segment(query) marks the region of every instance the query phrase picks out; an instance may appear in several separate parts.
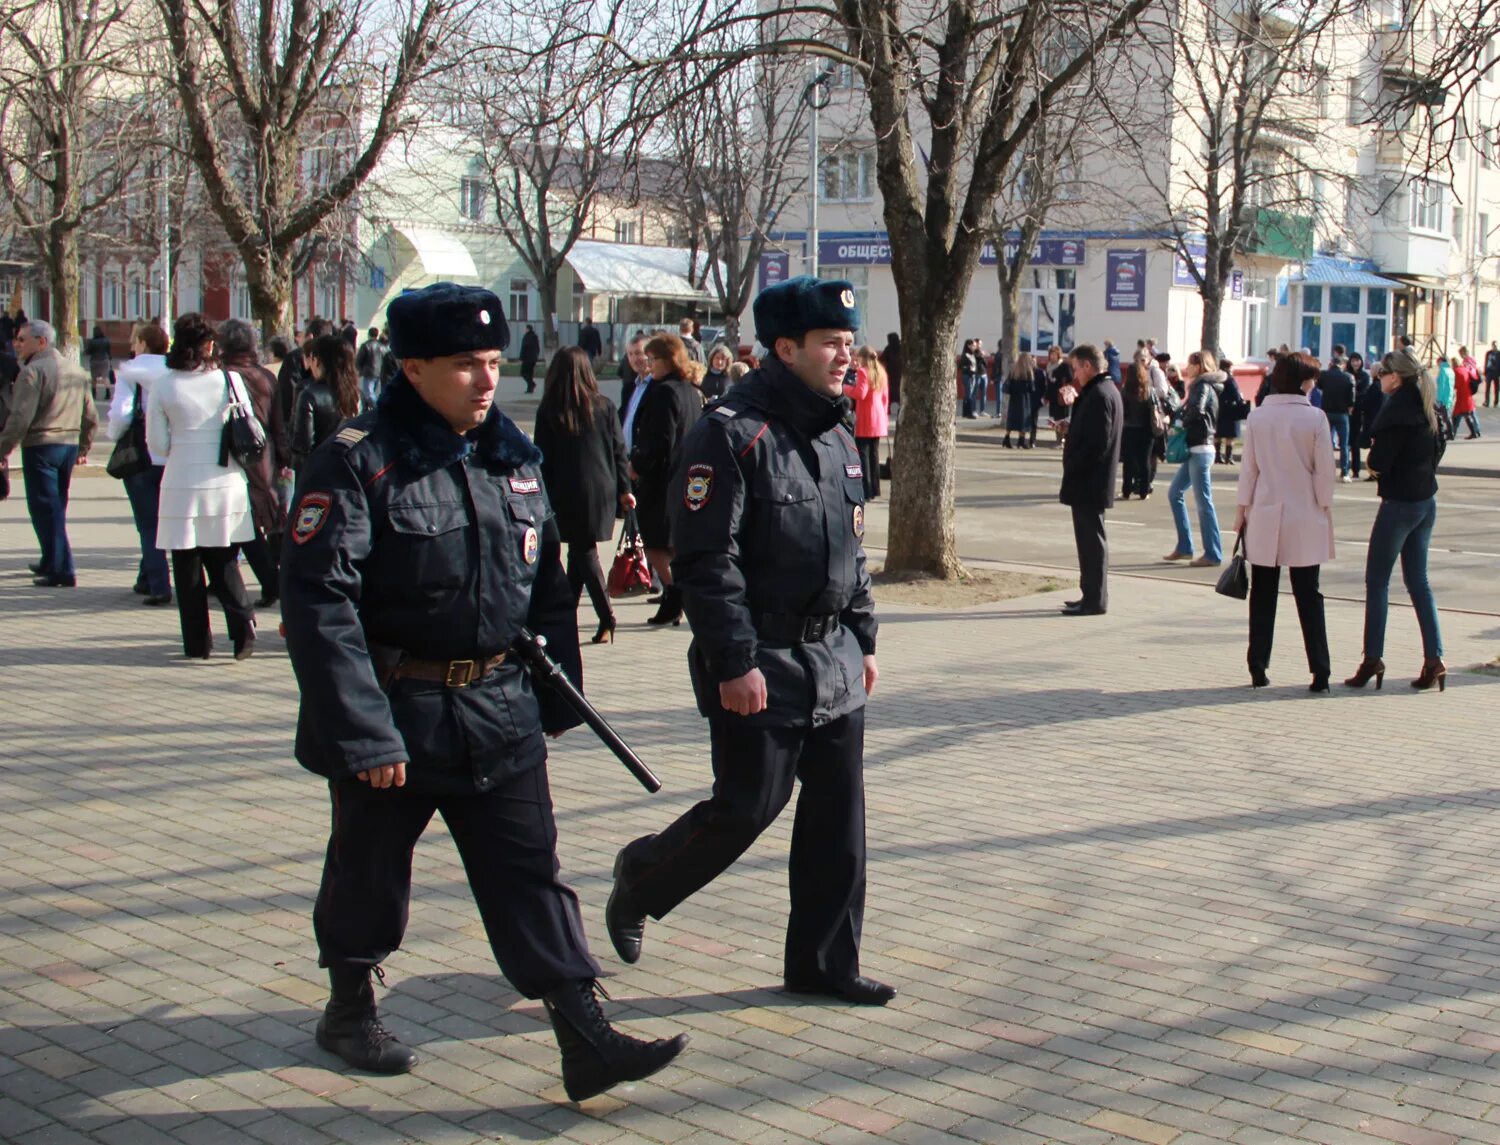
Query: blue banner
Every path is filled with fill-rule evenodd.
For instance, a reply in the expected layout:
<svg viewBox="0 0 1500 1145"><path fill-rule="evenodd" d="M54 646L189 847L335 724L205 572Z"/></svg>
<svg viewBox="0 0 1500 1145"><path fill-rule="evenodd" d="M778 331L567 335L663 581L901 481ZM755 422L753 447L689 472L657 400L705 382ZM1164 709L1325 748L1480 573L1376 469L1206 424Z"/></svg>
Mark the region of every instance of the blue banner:
<svg viewBox="0 0 1500 1145"><path fill-rule="evenodd" d="M892 262L889 238L880 236L855 238L820 238L818 245L819 264L829 266L888 265ZM1039 241L1030 261L1033 266L1079 267L1085 265L1086 243L1080 239L1044 239ZM998 258L994 244L986 243L980 255L980 265L992 266L997 264ZM1014 253L1016 240L1011 239L1008 250Z"/></svg>
<svg viewBox="0 0 1500 1145"><path fill-rule="evenodd" d="M1108 250L1106 258L1106 311L1141 311L1145 309L1147 253L1144 249L1131 250Z"/></svg>
<svg viewBox="0 0 1500 1145"><path fill-rule="evenodd" d="M784 281L790 277L790 254L783 251L763 251L759 259L758 272L758 288L762 291L768 287Z"/></svg>

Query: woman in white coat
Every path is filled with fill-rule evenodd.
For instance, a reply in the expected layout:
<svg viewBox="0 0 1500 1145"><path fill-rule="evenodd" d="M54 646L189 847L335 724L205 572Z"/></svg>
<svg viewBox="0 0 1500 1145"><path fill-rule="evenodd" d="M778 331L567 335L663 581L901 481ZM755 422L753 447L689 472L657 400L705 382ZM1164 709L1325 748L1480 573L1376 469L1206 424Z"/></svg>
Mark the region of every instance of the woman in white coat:
<svg viewBox="0 0 1500 1145"><path fill-rule="evenodd" d="M254 613L238 568L238 546L255 537L247 476L232 458L220 465L221 436L228 412L231 383L244 400L244 383L236 374L214 367L214 328L202 313L187 313L174 322L172 345L165 359L169 371L155 382L147 409L147 442L152 453L166 457L160 495L157 546L170 552L186 657L208 659L212 646L205 579L223 607L236 660L248 658L254 647Z"/></svg>
<svg viewBox="0 0 1500 1145"><path fill-rule="evenodd" d="M139 539L142 554L133 591L144 597L143 605L154 606L170 605L172 598L167 554L157 544L159 500L165 458L152 453L150 468L123 478ZM132 358L117 369L115 386L105 435L114 442L127 435L137 417L144 419L152 384L167 371L164 356L169 344L164 331L155 323L136 323L131 336Z"/></svg>
<svg viewBox="0 0 1500 1145"><path fill-rule="evenodd" d="M1325 415L1311 404L1305 393L1318 376L1318 365L1308 354L1282 354L1270 373L1270 394L1246 422L1242 467L1238 481L1236 531L1241 533L1251 574L1248 665L1254 687L1266 686L1274 632L1281 565L1288 566L1312 681L1310 691L1327 692L1331 668L1322 595L1319 590L1319 566L1335 556L1331 510L1336 472Z"/></svg>

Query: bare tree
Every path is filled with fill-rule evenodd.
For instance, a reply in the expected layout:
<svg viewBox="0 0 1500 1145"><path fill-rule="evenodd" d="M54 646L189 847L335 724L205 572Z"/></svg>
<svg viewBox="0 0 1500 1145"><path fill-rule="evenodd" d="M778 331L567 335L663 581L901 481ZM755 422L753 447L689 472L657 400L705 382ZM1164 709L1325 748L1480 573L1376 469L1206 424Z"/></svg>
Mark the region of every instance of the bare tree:
<svg viewBox="0 0 1500 1145"><path fill-rule="evenodd" d="M705 83L745 54L816 56L856 68L865 88L884 220L889 237L904 349L902 443L895 462L886 568L949 577L965 574L957 552L954 507L953 354L960 313L992 226L992 210L1010 169L1038 121L1063 92L1089 80L1099 51L1131 35L1153 0L850 0L755 8L711 0L652 3L652 21L630 8L642 0L613 0L604 17L606 43L621 45L614 28L645 27L621 56L631 69L695 67ZM751 48L736 48L729 33L748 22L757 28Z"/></svg>
<svg viewBox="0 0 1500 1145"><path fill-rule="evenodd" d="M801 96L797 65L775 57L747 60L685 98L675 101L665 118L679 194L676 200L686 220L694 266L701 266L697 280L712 289L725 319L725 341L732 346L740 341L739 317L752 301L761 258L769 238L789 204L807 189L807 165L796 161L796 153L805 143L806 105Z"/></svg>
<svg viewBox="0 0 1500 1145"><path fill-rule="evenodd" d="M77 345L79 329L80 236L90 220L120 193L138 156L138 130L132 102L117 93L118 79L134 69L140 42L127 17L130 6L121 0L15 0L0 9L0 186L0 199L46 271L53 325L64 349Z"/></svg>
<svg viewBox="0 0 1500 1145"><path fill-rule="evenodd" d="M267 334L287 330L297 246L354 197L393 138L413 126L413 106L421 85L449 61L444 50L467 11L469 0L351 0L157 0L173 52L173 76L188 127L192 158L227 238L242 259L253 312Z"/></svg>
<svg viewBox="0 0 1500 1145"><path fill-rule="evenodd" d="M1161 72L1170 115L1188 129L1193 152L1183 163L1160 162L1160 143L1153 144L1155 153L1138 155L1161 206L1167 245L1187 268L1204 304L1199 346L1220 351L1222 315L1236 254L1259 249L1293 258L1310 256L1320 222L1324 230L1343 225L1327 199L1316 192L1325 178L1315 162L1321 127L1328 119L1332 81L1319 50L1358 6L1352 2L1291 6L1272 0L1245 0L1229 7L1209 3L1181 7L1168 26Z"/></svg>

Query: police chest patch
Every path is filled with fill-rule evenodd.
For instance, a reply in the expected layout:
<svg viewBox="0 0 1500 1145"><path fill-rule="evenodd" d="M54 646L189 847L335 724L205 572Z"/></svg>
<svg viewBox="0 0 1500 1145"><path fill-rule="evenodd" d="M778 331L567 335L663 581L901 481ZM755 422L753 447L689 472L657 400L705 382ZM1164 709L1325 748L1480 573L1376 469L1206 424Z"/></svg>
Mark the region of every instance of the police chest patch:
<svg viewBox="0 0 1500 1145"><path fill-rule="evenodd" d="M853 535L857 538L862 538L864 531L864 507L861 505L854 505L852 512L852 525Z"/></svg>
<svg viewBox="0 0 1500 1145"><path fill-rule="evenodd" d="M291 533L295 543L304 544L315 536L325 524L331 505L331 497L325 493L307 493L301 500L294 515Z"/></svg>
<svg viewBox="0 0 1500 1145"><path fill-rule="evenodd" d="M526 564L534 564L538 560L539 552L539 535L535 527L528 527L523 538L523 556Z"/></svg>
<svg viewBox="0 0 1500 1145"><path fill-rule="evenodd" d="M693 464L687 470L684 498L686 507L691 511L697 511L707 503L711 495L713 479L713 467L705 464Z"/></svg>
<svg viewBox="0 0 1500 1145"><path fill-rule="evenodd" d="M845 464L846 477L851 478L863 478L863 473L862 464Z"/></svg>
<svg viewBox="0 0 1500 1145"><path fill-rule="evenodd" d="M510 477L509 484L512 491L519 494L534 494L540 492L540 479L536 477Z"/></svg>

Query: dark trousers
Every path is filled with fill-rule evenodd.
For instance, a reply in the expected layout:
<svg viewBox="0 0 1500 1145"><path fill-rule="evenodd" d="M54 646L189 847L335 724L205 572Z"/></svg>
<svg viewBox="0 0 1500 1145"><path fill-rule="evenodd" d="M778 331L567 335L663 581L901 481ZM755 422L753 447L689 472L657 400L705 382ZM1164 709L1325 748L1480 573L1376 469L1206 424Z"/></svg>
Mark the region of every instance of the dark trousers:
<svg viewBox="0 0 1500 1145"><path fill-rule="evenodd" d="M570 543L567 549L567 575L572 589L576 607L582 591L586 587L593 608L600 623L613 623L614 615L608 595L605 577L601 567L595 543Z"/></svg>
<svg viewBox="0 0 1500 1145"><path fill-rule="evenodd" d="M1071 509L1075 541L1080 569L1080 586L1083 606L1107 609L1108 603L1107 575L1108 567L1108 544L1105 526L1105 510L1089 506L1073 505Z"/></svg>
<svg viewBox="0 0 1500 1145"><path fill-rule="evenodd" d="M1483 402L1486 407L1500 401L1500 377L1485 377L1483 393Z"/></svg>
<svg viewBox="0 0 1500 1145"><path fill-rule="evenodd" d="M1319 590L1319 566L1290 567L1290 578L1310 671L1314 677L1327 677L1331 671L1323 598ZM1269 667L1275 627L1281 566L1251 565L1248 666L1265 671Z"/></svg>
<svg viewBox="0 0 1500 1145"><path fill-rule="evenodd" d="M169 565L166 553L156 546L161 481L165 467L153 465L145 471L128 476L123 481L139 537L141 556L137 580L153 596L167 596L171 590Z"/></svg>
<svg viewBox="0 0 1500 1145"><path fill-rule="evenodd" d="M498 966L519 993L534 999L566 982L596 978L601 971L589 954L575 893L560 881L553 811L545 766L502 780L492 791L452 796L433 795L410 787L375 789L355 778L330 782L332 828L313 919L322 967L341 962L376 966L401 946L408 919L413 849L435 811L441 814L460 856Z"/></svg>
<svg viewBox="0 0 1500 1145"><path fill-rule="evenodd" d="M273 539L258 534L256 538L242 546L246 561L254 574L260 587L262 598L273 601L279 596L279 533Z"/></svg>
<svg viewBox="0 0 1500 1145"><path fill-rule="evenodd" d="M527 394L535 391L535 377L536 361L530 361L522 360L520 369L522 378L525 383Z"/></svg>
<svg viewBox="0 0 1500 1145"><path fill-rule="evenodd" d="M713 793L657 835L639 838L628 846L621 876L631 899L653 917L661 918L728 868L778 816L790 798L796 778L803 784L796 806L789 865L790 917L786 936L784 969L787 978L841 980L857 974L865 892L866 859L862 765L865 711L861 709L821 727L770 728L750 726L730 715L709 719L714 780Z"/></svg>
<svg viewBox="0 0 1500 1145"><path fill-rule="evenodd" d="M881 493L879 465L879 455L880 439L871 437L858 437L856 442L862 466L864 492L866 499L878 498Z"/></svg>
<svg viewBox="0 0 1500 1145"><path fill-rule="evenodd" d="M207 591L212 590L224 610L227 628L234 650L238 651L254 638L254 613L237 565L237 545L225 547L206 547L172 551L172 569L185 655L197 658L208 657L212 647Z"/></svg>
<svg viewBox="0 0 1500 1145"><path fill-rule="evenodd" d="M1138 426L1126 426L1122 432L1121 454L1123 473L1123 490L1125 494L1144 495L1151 491L1152 479L1150 456L1154 438L1150 427Z"/></svg>
<svg viewBox="0 0 1500 1145"><path fill-rule="evenodd" d="M66 530L66 514L71 480L78 456L77 445L54 445L21 446L21 456L28 512L39 544L42 576L70 578L75 575L74 560Z"/></svg>

